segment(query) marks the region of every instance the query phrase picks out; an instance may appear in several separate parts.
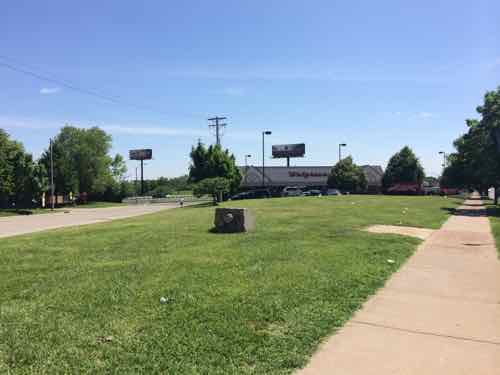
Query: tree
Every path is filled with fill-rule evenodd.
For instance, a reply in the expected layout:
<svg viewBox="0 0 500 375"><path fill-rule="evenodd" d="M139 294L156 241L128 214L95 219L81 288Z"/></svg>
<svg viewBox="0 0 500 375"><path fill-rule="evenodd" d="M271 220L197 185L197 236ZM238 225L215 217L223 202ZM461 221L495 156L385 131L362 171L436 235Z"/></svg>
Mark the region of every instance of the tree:
<svg viewBox="0 0 500 375"><path fill-rule="evenodd" d="M439 182L441 188L468 188L466 182L466 178L464 173L465 169L459 158L457 153L453 153L447 156L448 166L444 170Z"/></svg>
<svg viewBox="0 0 500 375"><path fill-rule="evenodd" d="M428 176L424 178L423 182L424 186L432 187L437 186L439 186L439 179L435 177L431 176Z"/></svg>
<svg viewBox="0 0 500 375"><path fill-rule="evenodd" d="M111 136L96 126L88 129L65 126L55 138L52 145L54 168L54 180L56 187L56 192L60 194L77 193L86 193L93 197L108 197L120 189L119 184L123 179L126 172L126 166L122 155L116 155L113 159L109 154L111 147ZM48 171L50 167L50 150L46 150L41 159Z"/></svg>
<svg viewBox="0 0 500 375"><path fill-rule="evenodd" d="M209 173L208 160L209 158L208 151L204 144L199 141L196 147L193 146L190 154L191 160L191 164L189 168L189 180L195 183L209 177Z"/></svg>
<svg viewBox="0 0 500 375"><path fill-rule="evenodd" d="M442 186L453 187L460 187L478 190L484 192L490 187L495 187L496 193L500 184L500 133L500 87L493 91L487 92L484 97L484 104L477 107L477 111L481 116L481 120L471 119L465 120L469 131L455 140L454 144L456 152L450 155L447 168L444 170L441 183ZM495 194L496 199L499 194Z"/></svg>
<svg viewBox="0 0 500 375"><path fill-rule="evenodd" d="M230 191L230 180L226 178L220 177L216 177L214 178L207 178L200 181L195 185L193 192L194 196L200 197L204 195L211 195L213 198L213 202L215 206L218 201L222 201L222 196Z"/></svg>
<svg viewBox="0 0 500 375"><path fill-rule="evenodd" d="M6 132L0 129L0 205L7 206L13 204L17 207L28 207L32 206L34 202L39 199L41 194L46 188L46 180L43 176L44 168L34 161L32 155L26 152L22 144L18 142L11 140Z"/></svg>
<svg viewBox="0 0 500 375"><path fill-rule="evenodd" d="M165 177L160 177L156 179L150 180L145 180L144 183L146 195L156 197L165 197L165 195L177 193L188 190L191 191L192 189L192 184L188 181L189 177L186 175L171 178Z"/></svg>
<svg viewBox="0 0 500 375"><path fill-rule="evenodd" d="M0 197L1 203L4 207L8 203L8 199L11 193L13 188L12 173L12 165L10 161L10 156L12 148L12 143L9 138L8 134L2 129L0 129Z"/></svg>
<svg viewBox="0 0 500 375"><path fill-rule="evenodd" d="M408 146L405 146L397 153L392 156L385 171L383 178L383 187L388 188L398 183L413 183L421 185L425 176L424 170L419 161L419 160Z"/></svg>
<svg viewBox="0 0 500 375"><path fill-rule="evenodd" d="M191 159L191 164L189 170L189 181L195 183L203 180L207 178L221 177L226 178L229 182L229 191L234 192L239 188L241 180L241 175L239 170L236 165L234 155L230 154L228 150L222 150L221 145L211 145L207 148L200 142L198 142L197 146L192 148L190 155Z"/></svg>
<svg viewBox="0 0 500 375"><path fill-rule="evenodd" d="M356 192L365 190L367 186L367 180L362 168L353 163L352 157L350 156L339 161L331 170L327 183L329 187L336 188L342 191Z"/></svg>
<svg viewBox="0 0 500 375"><path fill-rule="evenodd" d="M115 181L123 181L127 172L127 167L124 159L122 155L118 154L117 153L111 162L111 174Z"/></svg>

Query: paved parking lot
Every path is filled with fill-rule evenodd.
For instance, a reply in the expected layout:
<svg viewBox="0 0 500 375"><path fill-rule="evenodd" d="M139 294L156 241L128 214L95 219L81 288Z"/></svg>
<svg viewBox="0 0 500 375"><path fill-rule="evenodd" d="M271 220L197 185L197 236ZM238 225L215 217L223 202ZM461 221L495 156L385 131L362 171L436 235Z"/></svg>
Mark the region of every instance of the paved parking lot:
<svg viewBox="0 0 500 375"><path fill-rule="evenodd" d="M64 210L59 210L55 213L51 213L25 216L16 216L0 217L0 238L65 227L83 225L108 221L141 215L178 207L177 203L167 203L165 204L130 205L119 207L97 208L79 208Z"/></svg>

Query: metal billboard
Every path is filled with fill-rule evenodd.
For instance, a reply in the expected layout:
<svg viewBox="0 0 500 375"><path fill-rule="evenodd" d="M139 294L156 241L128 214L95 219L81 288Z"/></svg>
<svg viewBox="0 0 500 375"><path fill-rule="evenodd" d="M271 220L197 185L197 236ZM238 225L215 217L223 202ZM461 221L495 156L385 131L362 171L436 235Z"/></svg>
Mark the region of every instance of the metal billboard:
<svg viewBox="0 0 500 375"><path fill-rule="evenodd" d="M129 156L130 160L147 160L152 159L152 149L138 149L134 150L130 150L129 152Z"/></svg>
<svg viewBox="0 0 500 375"><path fill-rule="evenodd" d="M280 158L303 157L305 154L305 146L304 142L299 144L294 144L272 145L272 154L273 158Z"/></svg>

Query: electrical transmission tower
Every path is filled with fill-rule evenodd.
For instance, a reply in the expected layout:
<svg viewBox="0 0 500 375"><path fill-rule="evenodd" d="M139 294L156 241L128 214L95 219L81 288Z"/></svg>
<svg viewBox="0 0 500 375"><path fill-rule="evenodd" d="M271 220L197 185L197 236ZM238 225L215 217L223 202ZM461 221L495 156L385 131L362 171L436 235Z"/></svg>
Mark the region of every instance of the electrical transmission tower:
<svg viewBox="0 0 500 375"><path fill-rule="evenodd" d="M226 119L226 117L219 117L217 116L215 117L207 119L213 123L209 124L209 128L215 128L216 144L219 145L221 144L220 141L222 130L222 129L226 127L226 123L219 122Z"/></svg>

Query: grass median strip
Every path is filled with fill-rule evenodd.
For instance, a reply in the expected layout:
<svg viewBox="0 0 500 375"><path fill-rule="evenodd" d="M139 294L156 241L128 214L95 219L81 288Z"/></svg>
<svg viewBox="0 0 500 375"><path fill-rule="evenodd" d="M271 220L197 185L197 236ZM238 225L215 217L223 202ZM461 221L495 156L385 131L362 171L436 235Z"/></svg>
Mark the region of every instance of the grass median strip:
<svg viewBox="0 0 500 375"><path fill-rule="evenodd" d="M291 198L229 202L225 206L249 207L257 216L257 229L254 233L222 235L209 232L213 219L213 207L190 207L107 223L59 230L1 240L0 252L0 373L23 374L94 373L147 374L286 374L305 364L321 340L343 324L387 279L412 253L420 241L409 237L366 233L363 228L373 224L400 225L437 229L458 201L432 197L343 196Z"/></svg>
<svg viewBox="0 0 500 375"><path fill-rule="evenodd" d="M500 207L494 205L490 205L487 207L487 211L491 226L493 235L495 239L497 249L499 257L500 257Z"/></svg>

